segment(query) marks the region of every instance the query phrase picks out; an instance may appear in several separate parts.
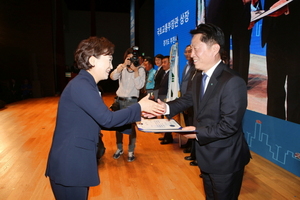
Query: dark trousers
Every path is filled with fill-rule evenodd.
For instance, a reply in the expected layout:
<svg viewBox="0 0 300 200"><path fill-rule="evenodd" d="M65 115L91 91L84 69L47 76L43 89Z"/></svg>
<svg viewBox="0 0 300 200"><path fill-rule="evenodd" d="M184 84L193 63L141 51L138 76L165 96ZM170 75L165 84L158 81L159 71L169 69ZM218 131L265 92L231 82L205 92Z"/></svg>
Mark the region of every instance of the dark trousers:
<svg viewBox="0 0 300 200"><path fill-rule="evenodd" d="M267 48L267 72L268 76L267 93L268 97L267 104L267 114L274 117L300 124L300 91L299 87L300 83L300 75L299 58L297 59L295 58L299 57L299 50L294 49L296 50L290 50L290 45L284 41L280 41L282 37L274 35L275 36L270 37ZM287 88L285 88L285 83L287 80Z"/></svg>
<svg viewBox="0 0 300 200"><path fill-rule="evenodd" d="M191 139L191 152L190 156L191 156L193 160L196 160L196 148L195 150L196 143L195 145L196 139Z"/></svg>
<svg viewBox="0 0 300 200"><path fill-rule="evenodd" d="M224 175L212 174L201 172L203 180L205 193L206 193L206 200L237 200L240 192L244 171L244 167L243 169L233 173Z"/></svg>
<svg viewBox="0 0 300 200"><path fill-rule="evenodd" d="M125 134L129 134L129 139L128 152L134 152L135 148L136 140L136 136L135 125L133 124L128 124L121 127L118 127L116 133L116 138L117 148L121 150L123 149L123 133ZM120 109L122 109L126 108L131 105L139 101L138 100L137 98L133 98L135 99L123 100L118 99L118 101L120 104Z"/></svg>
<svg viewBox="0 0 300 200"><path fill-rule="evenodd" d="M173 141L173 137L171 132L166 132L164 135L164 139L170 142Z"/></svg>
<svg viewBox="0 0 300 200"><path fill-rule="evenodd" d="M233 63L233 69L238 72L243 79L248 83L249 66L250 54L250 45L252 29L248 30L249 23L250 19L250 3L244 4L243 1L231 0L210 0L206 8L206 15L205 19L206 23L211 23L218 26L223 30L225 42L224 47L228 58L230 58L230 38L232 39Z"/></svg>
<svg viewBox="0 0 300 200"><path fill-rule="evenodd" d="M88 198L89 187L85 187L69 186L64 186L56 183L50 179L51 187L54 194L56 200L87 200Z"/></svg>

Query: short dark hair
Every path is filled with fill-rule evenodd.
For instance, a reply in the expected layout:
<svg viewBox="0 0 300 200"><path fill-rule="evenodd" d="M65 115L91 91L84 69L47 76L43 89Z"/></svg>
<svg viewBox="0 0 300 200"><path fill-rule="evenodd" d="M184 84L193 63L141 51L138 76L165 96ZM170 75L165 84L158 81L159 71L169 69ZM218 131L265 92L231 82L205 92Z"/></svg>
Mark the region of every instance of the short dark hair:
<svg viewBox="0 0 300 200"><path fill-rule="evenodd" d="M75 60L77 64L78 69L82 69L87 70L93 67L90 63L89 60L90 57L93 56L97 58L101 55L112 55L114 52L114 44L104 37L97 37L93 36L95 37L90 37L87 39L81 41L78 46L74 54Z"/></svg>
<svg viewBox="0 0 300 200"><path fill-rule="evenodd" d="M169 55L165 55L165 57L164 55L162 59L166 59L166 58L170 60L170 56Z"/></svg>
<svg viewBox="0 0 300 200"><path fill-rule="evenodd" d="M193 35L197 34L201 34L203 35L201 39L200 40L205 43L211 42L219 44L222 49L224 46L224 34L222 30L218 27L212 24L208 23L209 24L199 24L196 29L190 31L191 34Z"/></svg>
<svg viewBox="0 0 300 200"><path fill-rule="evenodd" d="M164 56L162 54L158 54L154 57L157 58L163 59Z"/></svg>
<svg viewBox="0 0 300 200"><path fill-rule="evenodd" d="M225 43L224 34L221 28L213 24L209 23L206 24L202 23L203 24L199 24L196 29L190 31L190 34L194 35L197 34L202 34L202 37L199 39L203 42L207 44L217 44L220 46L220 50L219 53L223 61L227 62L227 58L225 49L224 48Z"/></svg>
<svg viewBox="0 0 300 200"><path fill-rule="evenodd" d="M144 59L144 61L148 61L152 66L154 66L154 62L152 58L153 57L147 56L145 56Z"/></svg>

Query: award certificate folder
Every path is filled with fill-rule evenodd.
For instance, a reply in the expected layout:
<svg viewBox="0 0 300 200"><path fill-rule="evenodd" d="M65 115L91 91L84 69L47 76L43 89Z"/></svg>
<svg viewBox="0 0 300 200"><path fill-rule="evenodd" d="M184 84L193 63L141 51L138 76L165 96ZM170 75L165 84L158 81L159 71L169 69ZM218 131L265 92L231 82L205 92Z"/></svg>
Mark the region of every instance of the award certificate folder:
<svg viewBox="0 0 300 200"><path fill-rule="evenodd" d="M139 130L145 132L192 132L194 131L190 131L182 130L182 127L173 119L147 119L141 118L143 119L139 122L136 122L138 129Z"/></svg>
<svg viewBox="0 0 300 200"><path fill-rule="evenodd" d="M287 0L287 1L281 4L280 4L273 8L266 11L262 10L252 11L251 14L251 21L249 22L252 22L260 19L278 10L289 3L293 1L294 0Z"/></svg>

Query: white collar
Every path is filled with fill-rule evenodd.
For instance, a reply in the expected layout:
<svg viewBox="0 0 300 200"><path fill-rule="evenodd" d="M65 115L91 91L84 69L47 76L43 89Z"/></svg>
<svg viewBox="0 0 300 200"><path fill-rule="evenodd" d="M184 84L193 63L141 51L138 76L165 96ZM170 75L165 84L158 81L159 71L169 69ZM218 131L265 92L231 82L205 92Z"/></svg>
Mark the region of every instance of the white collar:
<svg viewBox="0 0 300 200"><path fill-rule="evenodd" d="M221 61L221 60L218 62L206 72L206 75L209 77L211 77L214 71ZM202 74L204 73L203 71Z"/></svg>

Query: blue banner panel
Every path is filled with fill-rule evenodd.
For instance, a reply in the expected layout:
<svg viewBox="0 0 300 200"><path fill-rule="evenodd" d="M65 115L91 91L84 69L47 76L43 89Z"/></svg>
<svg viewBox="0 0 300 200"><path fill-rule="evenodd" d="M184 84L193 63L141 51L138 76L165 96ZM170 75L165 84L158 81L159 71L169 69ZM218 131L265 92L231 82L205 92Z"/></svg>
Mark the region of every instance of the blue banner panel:
<svg viewBox="0 0 300 200"><path fill-rule="evenodd" d="M256 153L290 172L300 177L300 125L292 122L286 121L273 117L259 113L253 111L247 110L244 117L243 126L244 133L251 151Z"/></svg>
<svg viewBox="0 0 300 200"><path fill-rule="evenodd" d="M178 39L179 49L179 74L181 75L184 67L187 61L184 56L184 51L186 46L190 44L191 40L190 30L195 29L196 25L196 0L169 0L167 1L155 0L154 9L155 9L154 16L154 54L169 55L171 47Z"/></svg>

